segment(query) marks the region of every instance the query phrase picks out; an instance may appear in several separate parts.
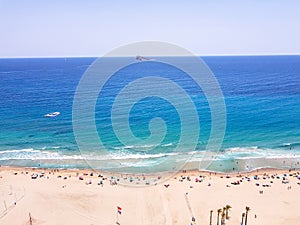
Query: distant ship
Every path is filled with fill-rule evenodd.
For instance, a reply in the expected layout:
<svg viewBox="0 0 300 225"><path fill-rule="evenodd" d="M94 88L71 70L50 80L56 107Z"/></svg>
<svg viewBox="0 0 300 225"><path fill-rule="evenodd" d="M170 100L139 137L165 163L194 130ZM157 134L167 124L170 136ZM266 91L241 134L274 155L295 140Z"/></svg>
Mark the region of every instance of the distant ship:
<svg viewBox="0 0 300 225"><path fill-rule="evenodd" d="M49 113L44 116L46 117L55 117L61 114L59 113L61 112L51 112L53 113Z"/></svg>
<svg viewBox="0 0 300 225"><path fill-rule="evenodd" d="M142 56L136 56L136 60L141 61L147 61L152 60L154 59L144 57Z"/></svg>

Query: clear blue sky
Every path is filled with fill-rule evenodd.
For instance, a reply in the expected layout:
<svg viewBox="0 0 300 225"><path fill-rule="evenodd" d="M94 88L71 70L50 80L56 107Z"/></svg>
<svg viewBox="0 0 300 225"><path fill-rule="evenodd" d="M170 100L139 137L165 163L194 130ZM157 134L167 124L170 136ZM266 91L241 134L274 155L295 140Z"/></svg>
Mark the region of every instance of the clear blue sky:
<svg viewBox="0 0 300 225"><path fill-rule="evenodd" d="M300 0L186 0L104 0L50 0L46 1L36 0L0 0L0 57L69 56L100 56L119 46L133 42L150 40L163 41L179 45L199 55L240 54L300 54Z"/></svg>

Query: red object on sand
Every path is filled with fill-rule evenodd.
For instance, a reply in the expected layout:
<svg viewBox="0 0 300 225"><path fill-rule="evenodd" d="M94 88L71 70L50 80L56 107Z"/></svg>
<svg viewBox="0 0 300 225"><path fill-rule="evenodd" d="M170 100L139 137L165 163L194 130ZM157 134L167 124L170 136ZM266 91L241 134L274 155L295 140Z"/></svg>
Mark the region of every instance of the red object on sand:
<svg viewBox="0 0 300 225"><path fill-rule="evenodd" d="M117 210L120 211L122 210L122 208L118 206L117 205Z"/></svg>

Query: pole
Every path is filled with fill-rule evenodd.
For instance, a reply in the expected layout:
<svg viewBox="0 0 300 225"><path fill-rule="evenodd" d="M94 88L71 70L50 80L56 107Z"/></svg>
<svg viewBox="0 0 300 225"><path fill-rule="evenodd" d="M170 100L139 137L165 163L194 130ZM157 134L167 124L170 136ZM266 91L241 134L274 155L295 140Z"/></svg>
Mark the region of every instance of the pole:
<svg viewBox="0 0 300 225"><path fill-rule="evenodd" d="M30 212L29 214L29 221L30 225L32 225L32 218Z"/></svg>
<svg viewBox="0 0 300 225"><path fill-rule="evenodd" d="M117 213L116 217L117 219L116 224L119 224L119 214L118 216L119 213L117 209Z"/></svg>
<svg viewBox="0 0 300 225"><path fill-rule="evenodd" d="M5 200L4 201L5 212L7 210L7 206Z"/></svg>

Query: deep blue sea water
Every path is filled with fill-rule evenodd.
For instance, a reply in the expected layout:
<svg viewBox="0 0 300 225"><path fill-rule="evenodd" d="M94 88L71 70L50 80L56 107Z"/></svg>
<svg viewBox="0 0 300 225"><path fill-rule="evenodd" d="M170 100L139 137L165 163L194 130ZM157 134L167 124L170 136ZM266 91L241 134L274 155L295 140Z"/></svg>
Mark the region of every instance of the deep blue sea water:
<svg viewBox="0 0 300 225"><path fill-rule="evenodd" d="M43 59L0 59L0 165L8 165L74 168L89 167L84 158L96 161L99 169L140 172L171 170L176 168L175 164L180 160L184 161L186 156L205 152L211 129L211 114L209 104L202 90L183 72L155 61L135 63L119 71L111 77L100 93L95 108L96 127L103 144L97 151L89 149L79 149L74 135L72 123L72 107L75 92L80 80L87 69L96 59L92 58L45 58ZM266 159L282 160L300 157L300 56L224 56L220 57L206 57L202 58L214 74L219 83L225 99L227 120L225 135L221 150L213 160L221 162L211 170L227 170L235 160L247 160L247 166L239 169L253 169L259 166L273 166ZM188 142L180 149L174 150L180 141L181 119L176 109L167 99L150 96L142 99L132 106L128 120L133 134L144 142L136 143L128 137L128 146L117 138L112 125L111 110L116 97L125 85L149 73L174 81L188 93L196 106L200 122L200 134L196 148L191 147ZM153 140L146 142L150 135L149 123L155 116L165 120L166 134L159 144ZM59 117L45 118L44 114L60 111ZM264 160L264 163L252 164L248 160ZM161 83L161 93L166 92L167 84ZM142 86L134 90L138 93L144 93L144 87ZM188 58L182 57L182 62L189 63ZM83 130L87 135L85 142L89 142L88 132ZM196 162L200 158L194 157L190 162ZM105 147L106 153L102 154ZM224 166L228 162L228 167Z"/></svg>

